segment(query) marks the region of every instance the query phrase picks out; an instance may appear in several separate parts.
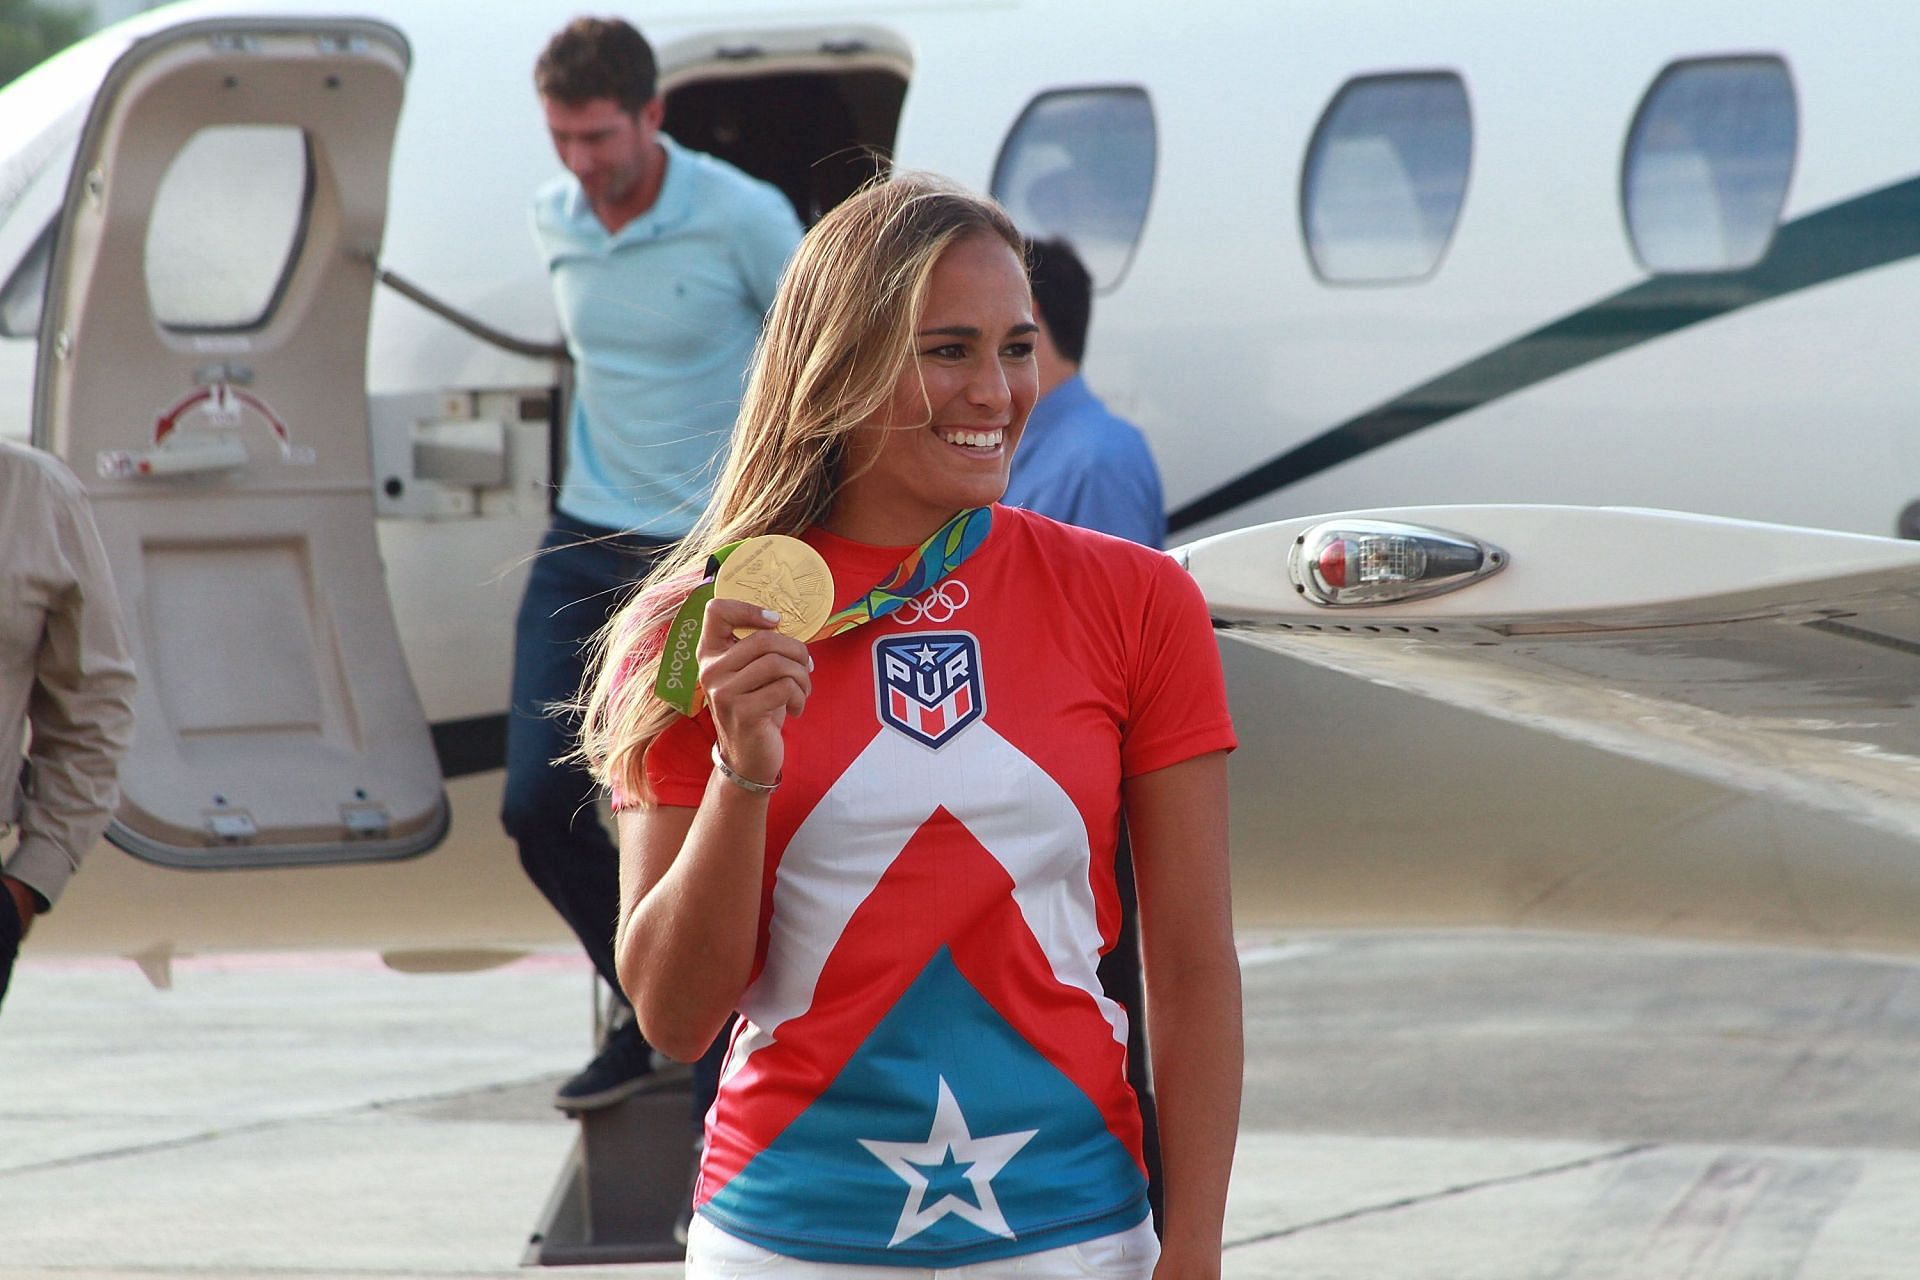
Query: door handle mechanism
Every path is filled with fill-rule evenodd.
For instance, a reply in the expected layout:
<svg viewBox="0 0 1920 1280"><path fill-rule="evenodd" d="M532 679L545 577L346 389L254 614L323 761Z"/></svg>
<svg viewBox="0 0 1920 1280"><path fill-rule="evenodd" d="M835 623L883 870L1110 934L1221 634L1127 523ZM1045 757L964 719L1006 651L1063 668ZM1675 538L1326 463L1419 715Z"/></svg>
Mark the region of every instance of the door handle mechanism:
<svg viewBox="0 0 1920 1280"><path fill-rule="evenodd" d="M188 438L174 437L150 449L137 451L101 451L97 456L97 468L101 477L111 479L135 479L160 476L205 474L244 469L248 461L248 455L243 441L231 433L212 437Z"/></svg>

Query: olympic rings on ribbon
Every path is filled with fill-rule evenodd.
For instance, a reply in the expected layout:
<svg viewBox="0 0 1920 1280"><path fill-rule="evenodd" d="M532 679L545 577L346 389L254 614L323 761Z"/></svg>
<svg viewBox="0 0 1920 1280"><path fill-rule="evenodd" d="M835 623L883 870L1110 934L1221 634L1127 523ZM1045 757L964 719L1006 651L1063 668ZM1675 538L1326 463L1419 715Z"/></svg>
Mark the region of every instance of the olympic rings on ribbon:
<svg viewBox="0 0 1920 1280"><path fill-rule="evenodd" d="M901 605L898 611L900 621L907 625L914 625L924 620L935 625L943 625L951 621L956 614L970 602L970 592L964 582L949 578L938 583L927 591Z"/></svg>

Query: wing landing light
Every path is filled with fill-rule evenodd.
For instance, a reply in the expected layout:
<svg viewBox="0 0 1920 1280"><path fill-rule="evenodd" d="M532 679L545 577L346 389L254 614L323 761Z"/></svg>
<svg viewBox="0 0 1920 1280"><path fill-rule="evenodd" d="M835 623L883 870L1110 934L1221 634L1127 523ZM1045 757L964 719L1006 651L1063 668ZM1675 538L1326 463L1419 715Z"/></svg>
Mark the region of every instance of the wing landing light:
<svg viewBox="0 0 1920 1280"><path fill-rule="evenodd" d="M1506 553L1477 539L1424 526L1374 520L1330 520L1313 526L1296 537L1289 554L1288 573L1298 593L1318 606L1343 607L1419 599L1454 591L1500 570L1506 562Z"/></svg>

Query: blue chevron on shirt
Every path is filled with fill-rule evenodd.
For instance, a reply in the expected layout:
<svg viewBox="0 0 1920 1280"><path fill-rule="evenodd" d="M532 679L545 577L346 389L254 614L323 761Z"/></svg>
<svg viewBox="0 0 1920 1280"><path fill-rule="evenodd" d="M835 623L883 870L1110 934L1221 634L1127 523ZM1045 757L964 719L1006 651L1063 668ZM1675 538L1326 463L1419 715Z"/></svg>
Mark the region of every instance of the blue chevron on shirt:
<svg viewBox="0 0 1920 1280"><path fill-rule="evenodd" d="M1047 1061L972 987L943 946L817 1101L708 1202L702 1211L727 1231L778 1253L824 1262L899 1263L905 1245L918 1265L955 1266L1070 1244L1123 1230L1147 1211L1145 1178L1084 1093ZM971 1166L951 1177L963 1187L936 1193L927 1171L950 1164Z"/></svg>

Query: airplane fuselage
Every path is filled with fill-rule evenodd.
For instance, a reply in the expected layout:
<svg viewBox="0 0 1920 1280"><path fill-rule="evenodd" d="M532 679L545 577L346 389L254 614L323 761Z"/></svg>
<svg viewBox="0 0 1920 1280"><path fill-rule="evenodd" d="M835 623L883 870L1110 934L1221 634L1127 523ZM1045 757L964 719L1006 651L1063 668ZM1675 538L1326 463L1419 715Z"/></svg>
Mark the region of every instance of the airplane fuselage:
<svg viewBox="0 0 1920 1280"><path fill-rule="evenodd" d="M1920 16L1898 5L1623 4L1587 8L1219 3L1188 10L1093 0L856 6L720 3L648 24L695 145L727 139L729 119L771 120L779 75L834 85L858 139L1007 199L1016 213L1096 243L1100 278L1086 372L1109 405L1144 428L1161 463L1176 541L1306 512L1411 504L1525 502L1648 506L1891 536L1920 493L1920 374L1904 324L1920 282L1920 162L1899 140L1920 134L1910 63ZM185 872L98 848L36 944L148 954L228 947L368 946L459 963L561 936L497 830L498 737L519 584L548 510L551 362L487 346L391 291L378 293L366 349L379 539L399 636L451 780L452 835L430 855L394 863ZM394 148L381 264L489 324L538 342L560 336L525 214L528 194L557 169L528 77L533 51L571 9L501 2L475 10L427 3L389 6L414 55ZM1232 654L1237 713L1261 749L1236 763L1236 852L1249 919L1312 918L1319 907L1261 862L1279 822L1319 850L1393 848L1423 824L1388 798L1368 815L1327 805L1339 769L1295 760L1279 800L1271 783L1299 707L1410 730L1431 745L1459 731L1440 709L1404 713L1273 661ZM1473 808L1454 835L1420 834L1433 848L1480 846L1517 822L1577 840L1607 824L1607 810L1535 787L1500 814ZM422 434L463 422L499 423L498 480L416 471ZM0 285L39 232L8 215L53 208L25 165L0 175ZM37 343L0 337L0 433L29 436ZM1726 806L1711 786L1675 783L1648 803L1684 826ZM71 106L83 108L103 68L71 54ZM1471 918L1437 898L1383 914L1398 921ZM199 2L135 20L128 31L237 9ZM80 129L55 103L39 151L57 154ZM1373 890L1343 882L1323 895L1341 920ZM1725 123L1742 111L1780 125L1764 137ZM1517 737L1498 747L1502 760L1540 759ZM1404 180L1405 219L1380 215ZM1697 147L1664 141L1692 119ZM33 91L50 103L62 90L50 74ZM1712 235L1687 224L1690 199ZM311 8L266 2L247 13Z"/></svg>

